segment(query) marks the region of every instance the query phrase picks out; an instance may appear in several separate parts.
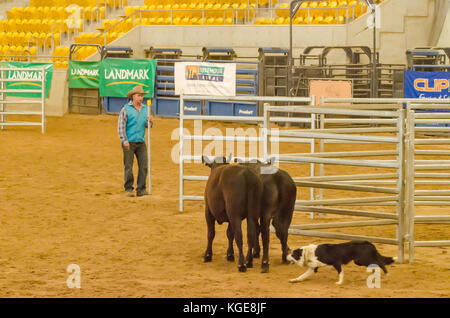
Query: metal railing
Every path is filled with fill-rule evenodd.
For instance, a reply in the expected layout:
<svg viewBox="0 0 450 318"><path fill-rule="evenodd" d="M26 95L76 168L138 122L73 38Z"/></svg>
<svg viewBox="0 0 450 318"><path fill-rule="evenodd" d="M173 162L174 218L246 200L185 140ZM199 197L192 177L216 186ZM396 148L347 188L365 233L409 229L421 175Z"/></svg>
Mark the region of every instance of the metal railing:
<svg viewBox="0 0 450 318"><path fill-rule="evenodd" d="M270 24L277 24L273 17L277 10L286 10L289 17L289 9L250 7L243 9L228 8L224 9L164 9L146 10L141 8L124 17L114 24L106 29L100 34L87 42L87 44L95 43L100 37L104 38L104 45L107 45L107 40L106 33L111 32L120 25L125 22L130 22L133 29L138 25L142 25L143 19L149 19L144 17L156 13L163 13L160 18L164 18L158 24L156 18L154 22L145 25L185 25L181 20L181 16L189 15L198 19L194 24L205 25L217 25L217 23L208 23L208 18L215 17L220 17L224 20L219 24L227 25L246 24L256 22L256 13L270 13ZM336 18L334 23L329 24L339 24L339 18L341 12L345 12L344 24L353 19L357 18L356 9L363 1L361 0L352 6L341 7L303 8L299 9L297 15L308 17L305 24L315 25L311 19L314 14L329 10L336 11ZM227 18L232 18L231 23L227 22ZM361 14L368 12L366 8ZM288 20L282 25L289 23ZM180 21L176 20L178 17Z"/></svg>
<svg viewBox="0 0 450 318"><path fill-rule="evenodd" d="M41 126L41 132L45 134L45 95L46 87L45 83L46 77L46 72L45 68L27 68L27 71L35 71L40 72L40 80L32 79L9 79L7 76L7 72L21 70L17 68L12 68L2 67L0 70L0 92L1 96L0 105L0 127L2 131L8 126ZM9 89L5 86L7 82L40 82L41 90L21 89ZM7 111L5 106L9 104L40 104L41 108L40 111ZM40 92L41 96L38 100L34 99L20 100L7 100L7 93L39 93ZM41 120L40 122L14 121L7 121L7 115L39 115Z"/></svg>

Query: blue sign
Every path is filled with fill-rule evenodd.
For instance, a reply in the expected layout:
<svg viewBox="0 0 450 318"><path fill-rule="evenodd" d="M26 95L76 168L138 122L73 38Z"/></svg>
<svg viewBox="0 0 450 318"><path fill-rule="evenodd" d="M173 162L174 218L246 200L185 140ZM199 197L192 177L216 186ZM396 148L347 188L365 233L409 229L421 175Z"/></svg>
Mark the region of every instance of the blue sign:
<svg viewBox="0 0 450 318"><path fill-rule="evenodd" d="M450 72L427 72L409 71L405 71L404 92L404 98L427 98L450 99Z"/></svg>

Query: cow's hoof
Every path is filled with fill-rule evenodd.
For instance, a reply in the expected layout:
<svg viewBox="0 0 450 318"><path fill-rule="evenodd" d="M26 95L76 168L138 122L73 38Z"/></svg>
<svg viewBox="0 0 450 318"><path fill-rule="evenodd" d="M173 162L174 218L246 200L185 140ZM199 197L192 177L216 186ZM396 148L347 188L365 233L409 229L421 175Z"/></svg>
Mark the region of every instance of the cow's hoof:
<svg viewBox="0 0 450 318"><path fill-rule="evenodd" d="M269 264L267 263L263 263L261 266L261 273L268 273L269 271Z"/></svg>
<svg viewBox="0 0 450 318"><path fill-rule="evenodd" d="M245 265L242 265L238 267L239 272L246 272L247 268Z"/></svg>
<svg viewBox="0 0 450 318"><path fill-rule="evenodd" d="M253 264L251 261L249 264L249 261L246 265L247 268L253 268Z"/></svg>
<svg viewBox="0 0 450 318"><path fill-rule="evenodd" d="M234 255L227 255L227 261L232 262L236 261L235 260L235 259Z"/></svg>
<svg viewBox="0 0 450 318"><path fill-rule="evenodd" d="M291 262L290 263L287 259L283 259L282 262L282 264L287 264L288 266Z"/></svg>
<svg viewBox="0 0 450 318"><path fill-rule="evenodd" d="M211 262L212 260L212 255L205 255L204 258L204 262Z"/></svg>

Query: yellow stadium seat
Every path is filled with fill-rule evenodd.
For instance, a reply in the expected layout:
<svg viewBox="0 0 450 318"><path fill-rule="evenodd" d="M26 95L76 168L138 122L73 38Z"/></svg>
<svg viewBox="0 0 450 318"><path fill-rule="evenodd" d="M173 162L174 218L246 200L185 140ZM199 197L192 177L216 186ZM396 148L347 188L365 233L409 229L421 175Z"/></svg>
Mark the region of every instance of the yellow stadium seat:
<svg viewBox="0 0 450 318"><path fill-rule="evenodd" d="M201 24L201 19L194 17L190 19L189 24L194 25Z"/></svg>
<svg viewBox="0 0 450 318"><path fill-rule="evenodd" d="M284 17L278 17L277 19L276 17L275 23L278 24L283 24L285 19Z"/></svg>
<svg viewBox="0 0 450 318"><path fill-rule="evenodd" d="M294 18L292 23L295 24L303 24L305 22L303 17L302 16L298 16Z"/></svg>
<svg viewBox="0 0 450 318"><path fill-rule="evenodd" d="M277 16L278 17L288 17L289 15L289 3L282 3L276 10L275 8L275 12Z"/></svg>
<svg viewBox="0 0 450 318"><path fill-rule="evenodd" d="M254 23L255 24L262 25L260 24L265 24L265 18L263 17L261 17L257 19Z"/></svg>

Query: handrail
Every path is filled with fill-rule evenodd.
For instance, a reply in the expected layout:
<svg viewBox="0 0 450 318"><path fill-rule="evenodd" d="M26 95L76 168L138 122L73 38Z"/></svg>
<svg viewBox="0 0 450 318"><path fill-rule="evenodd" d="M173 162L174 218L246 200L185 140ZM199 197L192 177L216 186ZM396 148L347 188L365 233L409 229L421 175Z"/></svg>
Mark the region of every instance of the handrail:
<svg viewBox="0 0 450 318"><path fill-rule="evenodd" d="M96 11L97 13L97 22L100 22L102 20L101 17L101 12L100 7L97 6L91 13L90 20L92 23L93 19L93 15Z"/></svg>
<svg viewBox="0 0 450 318"><path fill-rule="evenodd" d="M233 16L233 25L238 21L239 12L247 12L259 10L271 10L272 12L276 10L290 10L288 9L268 8L250 7L243 9L238 8L216 9L204 9L206 8L198 9L165 9L145 10L139 7L139 9L124 17L119 20L118 22L106 29L97 36L88 41L87 44L94 43L92 42L103 36L104 38L104 45L107 45L106 37L106 33L125 21L130 18L133 18L133 27L137 26L136 25L136 16L139 20L139 24L143 23L142 22L142 12L170 12L171 23L169 23L173 26L174 12L202 12L202 21L205 25L205 12L214 12L223 11L225 16L227 11L234 11ZM354 18L355 9L358 4L362 3L361 0L351 6L336 7L306 8L300 8L299 11L303 10L307 10L308 17L310 15L309 10L336 10L339 14L339 10L345 9L348 17L349 9L353 9L353 13L352 18ZM311 24L308 18L307 25ZM273 18L271 20L271 24L274 24ZM224 19L224 26L226 23L225 18Z"/></svg>
<svg viewBox="0 0 450 318"><path fill-rule="evenodd" d="M31 60L31 54L28 50L24 50L20 55L21 57L25 54L23 53L27 53L28 55L28 56L27 58L29 63Z"/></svg>
<svg viewBox="0 0 450 318"><path fill-rule="evenodd" d="M36 50L37 52L39 47L38 38L35 36L33 36L29 38L28 41L27 46L29 51L30 49L30 42L33 38L34 39L36 40Z"/></svg>

